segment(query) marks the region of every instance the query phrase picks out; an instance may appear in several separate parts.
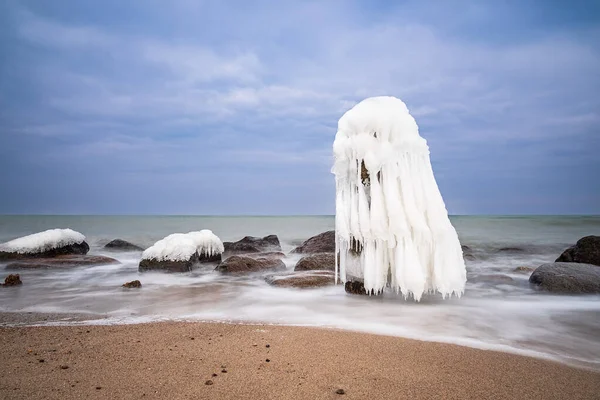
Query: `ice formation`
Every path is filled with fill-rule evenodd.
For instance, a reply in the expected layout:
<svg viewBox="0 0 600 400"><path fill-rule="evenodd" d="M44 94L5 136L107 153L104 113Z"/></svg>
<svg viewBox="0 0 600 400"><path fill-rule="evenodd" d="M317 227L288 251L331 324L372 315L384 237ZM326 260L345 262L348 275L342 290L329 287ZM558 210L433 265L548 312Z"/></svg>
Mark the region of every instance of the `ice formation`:
<svg viewBox="0 0 600 400"><path fill-rule="evenodd" d="M178 233L172 234L158 241L152 246L144 251L142 255L142 259L154 259L160 261L170 260L173 261L188 261L196 251L199 255L212 256L223 253L224 249L222 241L211 230L202 230L197 232L190 232L186 234Z"/></svg>
<svg viewBox="0 0 600 400"><path fill-rule="evenodd" d="M85 240L85 235L70 229L50 229L45 231L18 238L2 244L0 244L0 251L7 252L25 254L30 254L39 253L66 246L81 243Z"/></svg>
<svg viewBox="0 0 600 400"><path fill-rule="evenodd" d="M419 134L417 124L402 101L393 97L373 97L364 100L345 113L338 122L338 129L333 146L335 161L332 171L336 180L336 254L339 259L339 274L342 281L358 279L363 281L367 293L379 293L388 285L406 297L412 295L417 302L425 292L440 292L442 296L463 295L466 279L466 271L458 236L448 217L447 211L432 171L427 142Z"/></svg>

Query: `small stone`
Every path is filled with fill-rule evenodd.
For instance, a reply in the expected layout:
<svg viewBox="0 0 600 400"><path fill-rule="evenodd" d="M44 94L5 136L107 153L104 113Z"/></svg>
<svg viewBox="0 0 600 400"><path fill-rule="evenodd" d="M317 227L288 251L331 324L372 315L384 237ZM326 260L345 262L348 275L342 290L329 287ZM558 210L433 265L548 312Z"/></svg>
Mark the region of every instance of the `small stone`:
<svg viewBox="0 0 600 400"><path fill-rule="evenodd" d="M270 362L270 359L266 359L266 362Z"/></svg>
<svg viewBox="0 0 600 400"><path fill-rule="evenodd" d="M40 363L44 363L46 361L44 359L40 359L38 360Z"/></svg>
<svg viewBox="0 0 600 400"><path fill-rule="evenodd" d="M223 373L227 373L227 370L226 369L222 369L221 372Z"/></svg>
<svg viewBox="0 0 600 400"><path fill-rule="evenodd" d="M68 369L70 367L67 365L61 365L60 368L64 370Z"/></svg>
<svg viewBox="0 0 600 400"><path fill-rule="evenodd" d="M266 348L270 348L270 344L266 344L265 348L266 346Z"/></svg>
<svg viewBox="0 0 600 400"><path fill-rule="evenodd" d="M216 377L219 375L215 373L214 374L213 372L212 377Z"/></svg>
<svg viewBox="0 0 600 400"><path fill-rule="evenodd" d="M211 380L207 380L205 383L205 385L213 385L213 381Z"/></svg>
<svg viewBox="0 0 600 400"><path fill-rule="evenodd" d="M141 288L142 286L141 282L138 280L133 280L135 281L128 282L122 285L123 287L128 288Z"/></svg>
<svg viewBox="0 0 600 400"><path fill-rule="evenodd" d="M191 337L191 340L195 340L195 338L193 337Z"/></svg>
<svg viewBox="0 0 600 400"><path fill-rule="evenodd" d="M100 386L96 386L96 390L100 390L103 388Z"/></svg>
<svg viewBox="0 0 600 400"><path fill-rule="evenodd" d="M344 389L340 389L342 388L338 389L337 389L335 393L339 395L344 395L345 393Z"/></svg>

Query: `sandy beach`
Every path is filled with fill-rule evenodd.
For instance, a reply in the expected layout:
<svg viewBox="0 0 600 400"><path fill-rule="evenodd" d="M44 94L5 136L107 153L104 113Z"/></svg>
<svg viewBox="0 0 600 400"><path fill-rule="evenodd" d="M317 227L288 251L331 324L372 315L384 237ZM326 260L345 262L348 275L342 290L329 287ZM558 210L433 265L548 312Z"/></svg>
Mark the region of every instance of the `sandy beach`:
<svg viewBox="0 0 600 400"><path fill-rule="evenodd" d="M199 399L519 399L600 399L600 374L547 361L504 353L480 350L453 345L417 341L399 338L316 328L206 323L170 323L100 326L5 327L0 329L2 348L0 399L146 398Z"/></svg>

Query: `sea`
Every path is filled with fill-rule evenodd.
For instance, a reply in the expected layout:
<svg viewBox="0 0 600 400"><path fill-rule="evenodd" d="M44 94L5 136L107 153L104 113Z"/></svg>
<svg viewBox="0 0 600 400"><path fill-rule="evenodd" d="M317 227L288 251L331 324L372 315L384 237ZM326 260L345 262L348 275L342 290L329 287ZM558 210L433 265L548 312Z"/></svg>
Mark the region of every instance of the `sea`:
<svg viewBox="0 0 600 400"><path fill-rule="evenodd" d="M322 327L397 336L421 340L451 343L484 349L503 351L550 359L600 371L600 295L554 295L537 290L528 283L529 272L517 271L518 266L533 268L552 261L584 235L600 235L600 216L452 216L451 220L459 235L462 244L468 246L473 256L466 260L468 276L465 294L460 298L443 299L435 295L427 295L418 303L391 292L371 297L346 294L341 285L315 289L292 289L272 287L259 275L231 277L214 271L214 266L204 266L187 273L173 274L154 272L138 273L141 252L113 252L103 249L104 244L117 237L146 248L170 233L210 229L224 241L236 241L247 235L254 236L278 235L284 252L288 252L312 236L334 228L334 216L0 216L0 243L22 236L52 228L70 228L85 234L91 253L117 258L121 264L50 270L20 270L23 287L0 290L0 312L83 314L90 319L53 321L47 324L124 324L163 321L208 321L228 323L257 323ZM143 286L140 290L128 290L121 287L124 282L140 279ZM290 255L284 260L289 270L293 269L300 256ZM9 274L0 263L1 277Z"/></svg>

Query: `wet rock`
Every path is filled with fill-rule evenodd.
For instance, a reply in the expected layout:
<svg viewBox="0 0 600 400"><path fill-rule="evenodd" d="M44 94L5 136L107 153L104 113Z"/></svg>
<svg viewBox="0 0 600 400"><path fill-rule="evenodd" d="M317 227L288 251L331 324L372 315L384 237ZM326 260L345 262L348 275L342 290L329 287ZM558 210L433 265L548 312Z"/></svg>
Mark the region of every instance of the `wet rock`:
<svg viewBox="0 0 600 400"><path fill-rule="evenodd" d="M5 279L3 286L14 286L21 285L22 283L21 279L19 274L9 274Z"/></svg>
<svg viewBox="0 0 600 400"><path fill-rule="evenodd" d="M36 253L21 253L0 251L0 261L13 260L23 260L39 258L50 258L67 255L85 255L89 250L89 245L84 241L82 242L64 246Z"/></svg>
<svg viewBox="0 0 600 400"><path fill-rule="evenodd" d="M301 246L299 246L292 251L292 253L304 254L327 253L335 253L335 231L328 231L310 238L304 242Z"/></svg>
<svg viewBox="0 0 600 400"><path fill-rule="evenodd" d="M500 274L482 274L467 278L470 283L482 283L503 284L509 284L514 282L514 279L509 276Z"/></svg>
<svg viewBox="0 0 600 400"><path fill-rule="evenodd" d="M325 270L335 271L335 253L318 253L301 258L296 265L294 269L296 271Z"/></svg>
<svg viewBox="0 0 600 400"><path fill-rule="evenodd" d="M244 254L245 257L256 258L265 258L278 259L282 259L286 257L286 255L282 252L261 252L259 253L252 253Z"/></svg>
<svg viewBox="0 0 600 400"><path fill-rule="evenodd" d="M536 269L529 278L529 282L539 288L550 292L579 294L588 293L600 293L600 268L592 264L557 262L553 263L545 264Z"/></svg>
<svg viewBox="0 0 600 400"><path fill-rule="evenodd" d="M281 246L278 237L275 235L269 235L262 238L258 237L247 236L236 242L223 242L225 253L232 254L259 253L267 251L270 252L277 252L281 251Z"/></svg>
<svg viewBox="0 0 600 400"><path fill-rule="evenodd" d="M267 271L272 271L285 270L286 268L284 263L280 259L268 258L253 258L245 256L239 256L235 255L228 258L218 265L215 270L224 273L247 273Z"/></svg>
<svg viewBox="0 0 600 400"><path fill-rule="evenodd" d="M347 281L345 284L345 291L350 294L361 295L366 295L368 294L364 286L364 283L359 281Z"/></svg>
<svg viewBox="0 0 600 400"><path fill-rule="evenodd" d="M463 258L466 260L472 261L476 259L477 258L473 255L473 251L469 246L463 245L461 245L461 248L463 252Z"/></svg>
<svg viewBox="0 0 600 400"><path fill-rule="evenodd" d="M119 264L119 260L104 256L72 255L61 255L51 258L36 258L24 259L10 263L5 267L8 269L67 269L77 267L113 264Z"/></svg>
<svg viewBox="0 0 600 400"><path fill-rule="evenodd" d="M535 270L535 268L526 266L519 266L514 269L514 272L523 273L531 272Z"/></svg>
<svg viewBox="0 0 600 400"><path fill-rule="evenodd" d="M142 286L141 282L138 280L133 280L135 281L131 281L124 284L122 286L126 288L141 288Z"/></svg>
<svg viewBox="0 0 600 400"><path fill-rule="evenodd" d="M575 245L565 250L556 260L556 262L568 262L592 264L600 267L600 236L587 236L578 240Z"/></svg>
<svg viewBox="0 0 600 400"><path fill-rule="evenodd" d="M168 260L146 259L142 259L139 264L138 268L139 272L158 271L175 273L186 272L191 271L194 265L200 263L200 258L198 253L194 253L188 260Z"/></svg>
<svg viewBox="0 0 600 400"><path fill-rule="evenodd" d="M218 263L222 261L222 255L220 254L209 255L204 253L200 253L198 258L198 262L203 263Z"/></svg>
<svg viewBox="0 0 600 400"><path fill-rule="evenodd" d="M270 275L265 278L266 282L273 286L291 288L314 288L326 286L330 286L335 284L335 278L334 273L327 271L304 271L300 272L295 272L290 274L278 275Z"/></svg>
<svg viewBox="0 0 600 400"><path fill-rule="evenodd" d="M526 251L525 249L517 247L505 247L498 249L498 252L507 253L522 253Z"/></svg>
<svg viewBox="0 0 600 400"><path fill-rule="evenodd" d="M144 249L139 246L136 245L121 239L116 239L111 241L104 246L105 249L108 249L114 251L143 251Z"/></svg>

